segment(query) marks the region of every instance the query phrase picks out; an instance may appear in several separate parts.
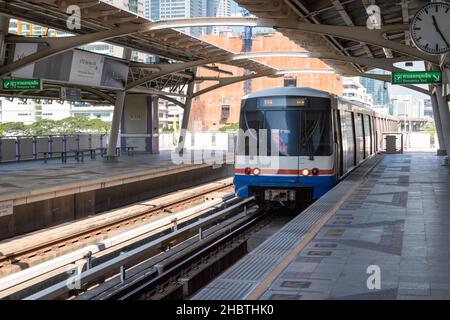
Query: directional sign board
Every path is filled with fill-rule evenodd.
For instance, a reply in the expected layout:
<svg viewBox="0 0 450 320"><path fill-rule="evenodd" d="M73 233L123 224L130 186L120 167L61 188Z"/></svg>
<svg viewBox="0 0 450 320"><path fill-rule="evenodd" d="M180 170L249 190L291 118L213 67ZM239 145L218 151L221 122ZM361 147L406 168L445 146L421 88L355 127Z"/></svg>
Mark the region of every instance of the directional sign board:
<svg viewBox="0 0 450 320"><path fill-rule="evenodd" d="M2 84L3 90L11 91L14 90L42 90L42 81L39 79L3 79Z"/></svg>
<svg viewBox="0 0 450 320"><path fill-rule="evenodd" d="M391 77L391 83L400 85L419 84L438 84L442 83L442 71L412 71L410 72L392 72Z"/></svg>

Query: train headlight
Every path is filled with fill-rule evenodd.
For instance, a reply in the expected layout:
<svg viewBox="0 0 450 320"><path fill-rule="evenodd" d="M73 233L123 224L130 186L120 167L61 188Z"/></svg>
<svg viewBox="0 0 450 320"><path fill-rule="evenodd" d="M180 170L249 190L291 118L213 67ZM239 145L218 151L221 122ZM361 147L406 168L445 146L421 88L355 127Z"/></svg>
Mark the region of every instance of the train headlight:
<svg viewBox="0 0 450 320"><path fill-rule="evenodd" d="M251 168L250 167L246 167L244 171L246 175L250 175L251 173Z"/></svg>
<svg viewBox="0 0 450 320"><path fill-rule="evenodd" d="M314 176L317 176L319 173L319 169L317 168L313 168L312 171L311 171Z"/></svg>
<svg viewBox="0 0 450 320"><path fill-rule="evenodd" d="M304 176L308 176L310 172L308 169L303 169L302 172L303 177Z"/></svg>
<svg viewBox="0 0 450 320"><path fill-rule="evenodd" d="M253 171L253 174L257 176L258 175L262 172L261 171L259 168L255 168Z"/></svg>

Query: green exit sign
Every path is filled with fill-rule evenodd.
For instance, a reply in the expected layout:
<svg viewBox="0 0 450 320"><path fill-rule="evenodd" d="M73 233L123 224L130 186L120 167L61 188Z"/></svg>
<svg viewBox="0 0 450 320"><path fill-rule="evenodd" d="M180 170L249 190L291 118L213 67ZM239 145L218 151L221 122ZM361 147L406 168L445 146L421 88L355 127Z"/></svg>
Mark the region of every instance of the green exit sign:
<svg viewBox="0 0 450 320"><path fill-rule="evenodd" d="M442 71L412 71L410 72L392 72L391 77L391 83L400 85L417 84L438 84L442 83Z"/></svg>
<svg viewBox="0 0 450 320"><path fill-rule="evenodd" d="M42 81L39 79L3 79L2 83L3 87L3 90L42 90Z"/></svg>

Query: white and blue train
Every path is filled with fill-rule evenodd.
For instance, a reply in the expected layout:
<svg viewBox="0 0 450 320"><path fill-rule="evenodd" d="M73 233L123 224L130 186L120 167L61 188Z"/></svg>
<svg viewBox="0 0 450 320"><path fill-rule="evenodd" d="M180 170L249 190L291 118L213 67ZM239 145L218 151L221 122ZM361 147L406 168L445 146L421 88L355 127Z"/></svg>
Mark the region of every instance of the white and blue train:
<svg viewBox="0 0 450 320"><path fill-rule="evenodd" d="M263 90L244 97L241 105L240 124L235 163L234 185L236 194L242 198L254 196L257 201L266 205L280 205L290 208L301 207L319 198L329 190L341 179L357 166L380 150L382 146L383 132L397 132L397 120L393 117L325 92L308 88L285 87Z"/></svg>

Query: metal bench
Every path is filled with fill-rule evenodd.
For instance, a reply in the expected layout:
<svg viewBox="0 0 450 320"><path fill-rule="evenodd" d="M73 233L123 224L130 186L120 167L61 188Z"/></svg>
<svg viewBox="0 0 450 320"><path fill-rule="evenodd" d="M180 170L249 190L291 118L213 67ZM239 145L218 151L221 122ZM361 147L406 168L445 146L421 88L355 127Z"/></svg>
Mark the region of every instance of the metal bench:
<svg viewBox="0 0 450 320"><path fill-rule="evenodd" d="M38 154L42 154L44 158L44 163L47 163L47 160L52 158L53 154L60 154L60 156L62 163L66 163L67 161L67 152L65 151L51 151L53 152L47 151L40 151L42 152L38 152ZM50 155L50 157L47 156Z"/></svg>
<svg viewBox="0 0 450 320"><path fill-rule="evenodd" d="M88 152L89 152L91 160L96 158L96 149L92 148L88 148L86 149L78 149L70 150L70 152L73 152L75 156L75 158L79 163L79 161L84 162L84 154ZM80 157L81 154L81 159Z"/></svg>

